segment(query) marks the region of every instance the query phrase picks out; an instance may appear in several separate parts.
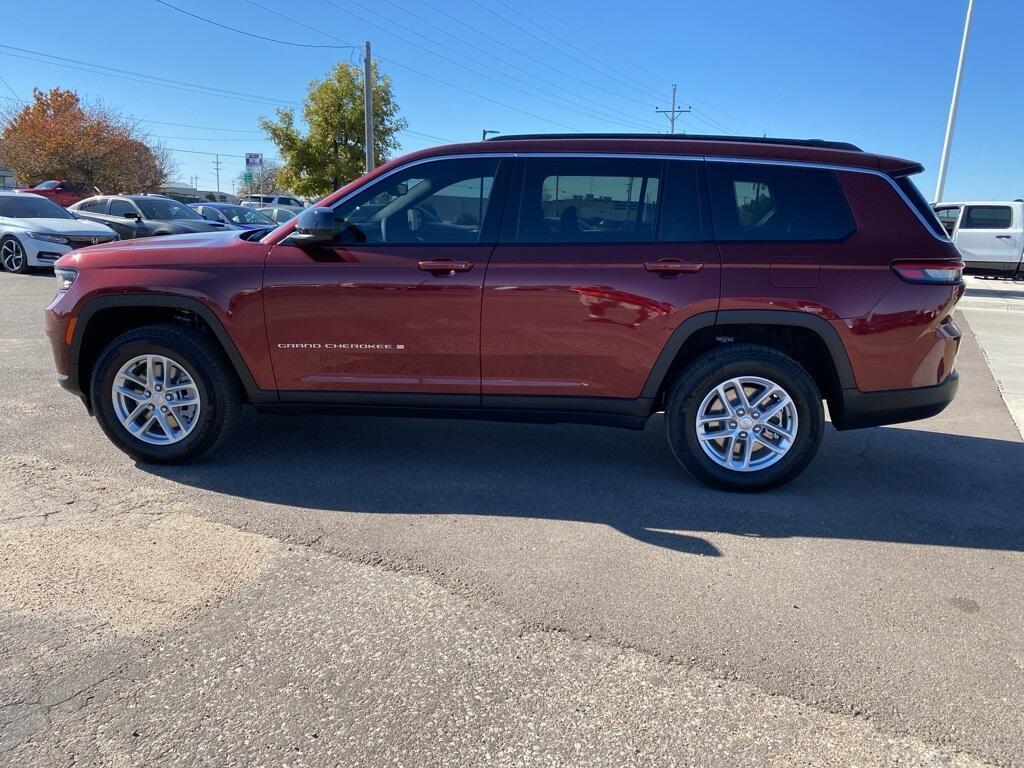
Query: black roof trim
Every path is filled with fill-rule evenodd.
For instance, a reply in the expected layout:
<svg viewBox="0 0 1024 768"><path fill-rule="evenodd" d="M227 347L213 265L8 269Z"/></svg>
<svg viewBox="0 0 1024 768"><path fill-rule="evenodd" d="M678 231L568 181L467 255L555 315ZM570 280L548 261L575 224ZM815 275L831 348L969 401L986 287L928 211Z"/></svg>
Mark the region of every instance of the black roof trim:
<svg viewBox="0 0 1024 768"><path fill-rule="evenodd" d="M567 139L647 139L670 140L709 141L810 147L862 152L861 148L851 143L845 142L829 141L821 139L800 139L722 135L684 134L618 133L550 133L548 134L513 134L490 136L485 141L494 142L517 140Z"/></svg>

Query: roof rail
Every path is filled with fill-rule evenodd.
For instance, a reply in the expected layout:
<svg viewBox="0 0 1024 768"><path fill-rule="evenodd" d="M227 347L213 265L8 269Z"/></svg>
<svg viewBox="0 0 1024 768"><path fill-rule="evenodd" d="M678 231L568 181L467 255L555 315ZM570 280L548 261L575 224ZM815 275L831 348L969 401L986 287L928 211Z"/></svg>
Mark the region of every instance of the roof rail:
<svg viewBox="0 0 1024 768"><path fill-rule="evenodd" d="M833 149L862 152L860 147L851 143L816 139L799 139L768 137L758 137L723 135L684 134L632 133L549 133L547 134L514 134L498 135L487 138L487 142L495 142L515 140L568 139L645 139L668 140L711 141L796 146Z"/></svg>

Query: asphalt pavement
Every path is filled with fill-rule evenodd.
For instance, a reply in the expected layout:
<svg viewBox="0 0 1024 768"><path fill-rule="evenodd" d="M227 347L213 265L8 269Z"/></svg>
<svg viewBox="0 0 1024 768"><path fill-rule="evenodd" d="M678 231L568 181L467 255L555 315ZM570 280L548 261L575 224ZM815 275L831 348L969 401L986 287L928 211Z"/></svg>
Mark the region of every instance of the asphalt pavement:
<svg viewBox="0 0 1024 768"><path fill-rule="evenodd" d="M703 488L674 464L656 417L643 433L581 426L330 417L260 417L248 413L231 443L217 455L186 468L137 465L111 446L79 403L56 386L40 318L54 279L4 274L0 287L0 764L21 765L722 765L1024 765L1024 530L1020 484L1024 446L966 318L959 398L946 412L925 422L846 433L827 430L819 458L796 482L766 495L732 495Z"/></svg>

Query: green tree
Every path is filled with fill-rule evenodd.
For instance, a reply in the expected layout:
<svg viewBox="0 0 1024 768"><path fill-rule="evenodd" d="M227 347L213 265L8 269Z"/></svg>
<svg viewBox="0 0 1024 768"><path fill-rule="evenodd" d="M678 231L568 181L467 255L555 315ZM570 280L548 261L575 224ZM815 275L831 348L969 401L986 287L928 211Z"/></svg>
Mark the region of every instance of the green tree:
<svg viewBox="0 0 1024 768"><path fill-rule="evenodd" d="M361 67L339 62L325 79L311 81L301 115L307 129L304 136L296 126L294 109L278 109L276 120L261 117L260 126L277 147L283 162L277 177L278 185L302 195L313 197L327 194L365 173L365 144L363 74ZM406 127L406 121L398 116L399 108L394 98L390 77L380 74L375 62L373 66L374 159L377 164L386 161L399 146L396 134Z"/></svg>

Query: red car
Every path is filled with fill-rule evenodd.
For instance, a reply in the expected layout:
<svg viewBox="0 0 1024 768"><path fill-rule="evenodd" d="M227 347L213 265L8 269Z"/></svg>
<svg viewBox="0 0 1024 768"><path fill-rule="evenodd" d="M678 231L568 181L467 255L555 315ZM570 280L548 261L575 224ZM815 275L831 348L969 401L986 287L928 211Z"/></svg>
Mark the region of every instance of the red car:
<svg viewBox="0 0 1024 768"><path fill-rule="evenodd" d="M85 185L64 181L50 180L41 182L32 188L16 190L22 192L29 192L49 199L63 207L67 207L91 195Z"/></svg>
<svg viewBox="0 0 1024 768"><path fill-rule="evenodd" d="M680 463L700 480L727 489L760 490L789 481L814 457L825 429L824 401L837 430L921 419L942 411L958 389L955 361L961 334L950 316L964 289L960 256L910 179L920 165L826 141L681 136L574 135L510 137L419 151L374 170L271 233L219 232L111 244L70 253L56 264L60 290L47 311L47 327L62 385L79 395L115 444L143 462L178 462L198 457L224 441L244 401L265 412L317 408L350 413L594 423L639 429L662 411L669 445Z"/></svg>

